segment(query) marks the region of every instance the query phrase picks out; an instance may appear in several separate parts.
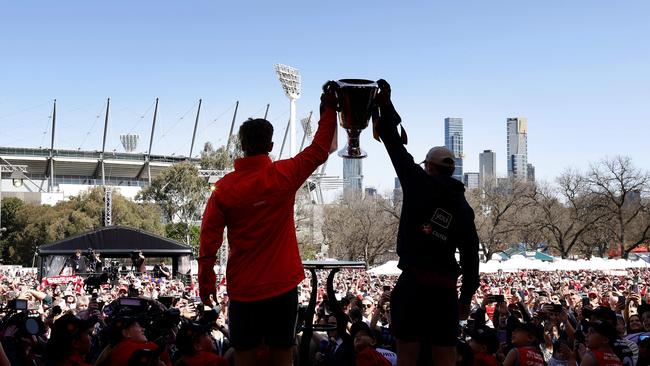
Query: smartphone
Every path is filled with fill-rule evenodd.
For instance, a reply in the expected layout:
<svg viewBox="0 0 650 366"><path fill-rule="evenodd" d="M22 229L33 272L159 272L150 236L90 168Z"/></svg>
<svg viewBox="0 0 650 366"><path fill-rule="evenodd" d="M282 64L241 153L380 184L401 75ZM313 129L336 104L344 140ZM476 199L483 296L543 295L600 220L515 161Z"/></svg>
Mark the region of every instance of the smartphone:
<svg viewBox="0 0 650 366"><path fill-rule="evenodd" d="M383 291L386 292L390 291L391 290L391 286L389 285L384 285L383 287Z"/></svg>
<svg viewBox="0 0 650 366"><path fill-rule="evenodd" d="M589 297L582 297L582 305L585 306L589 305L590 304L590 300Z"/></svg>
<svg viewBox="0 0 650 366"><path fill-rule="evenodd" d="M640 335L638 339L639 341L643 341L649 338L650 336L646 335Z"/></svg>
<svg viewBox="0 0 650 366"><path fill-rule="evenodd" d="M625 296L618 296L618 298L617 307L622 309L623 308L624 308L626 303L626 299Z"/></svg>
<svg viewBox="0 0 650 366"><path fill-rule="evenodd" d="M488 299L488 302L492 303L496 302L497 303L505 302L505 298L504 295L489 295L487 299Z"/></svg>

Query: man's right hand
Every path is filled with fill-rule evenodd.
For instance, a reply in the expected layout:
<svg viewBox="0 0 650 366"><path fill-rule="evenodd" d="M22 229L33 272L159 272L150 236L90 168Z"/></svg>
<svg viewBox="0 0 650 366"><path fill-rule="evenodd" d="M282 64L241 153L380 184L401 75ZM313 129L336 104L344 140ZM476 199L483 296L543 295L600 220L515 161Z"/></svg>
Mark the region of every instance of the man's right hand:
<svg viewBox="0 0 650 366"><path fill-rule="evenodd" d="M323 92L321 96L320 110L321 114L327 108L335 110L339 110L339 102L337 93L339 89L339 85L334 81L327 81L323 86Z"/></svg>

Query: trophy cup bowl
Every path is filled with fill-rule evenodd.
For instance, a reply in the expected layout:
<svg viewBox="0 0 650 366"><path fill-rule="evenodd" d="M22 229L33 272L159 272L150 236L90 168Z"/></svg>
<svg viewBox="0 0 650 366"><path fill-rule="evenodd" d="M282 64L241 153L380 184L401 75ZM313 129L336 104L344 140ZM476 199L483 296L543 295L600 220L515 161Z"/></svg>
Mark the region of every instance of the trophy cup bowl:
<svg viewBox="0 0 650 366"><path fill-rule="evenodd" d="M360 79L342 79L337 82L339 86L338 95L340 109L339 116L339 120L340 126L346 130L348 138L347 145L337 153L340 157L358 159L364 158L368 155L360 148L359 139L361 131L367 127L370 119L375 97L378 90L378 86L376 82L370 80Z"/></svg>

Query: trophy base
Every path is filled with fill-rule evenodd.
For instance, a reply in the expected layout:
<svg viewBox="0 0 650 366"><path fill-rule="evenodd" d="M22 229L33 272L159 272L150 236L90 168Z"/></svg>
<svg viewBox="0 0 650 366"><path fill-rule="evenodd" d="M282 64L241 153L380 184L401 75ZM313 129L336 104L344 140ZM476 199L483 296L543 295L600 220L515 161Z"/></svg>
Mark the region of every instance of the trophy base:
<svg viewBox="0 0 650 366"><path fill-rule="evenodd" d="M357 147L355 148L351 148L347 146L337 152L339 157L351 159L362 159L367 157L367 153L361 149Z"/></svg>

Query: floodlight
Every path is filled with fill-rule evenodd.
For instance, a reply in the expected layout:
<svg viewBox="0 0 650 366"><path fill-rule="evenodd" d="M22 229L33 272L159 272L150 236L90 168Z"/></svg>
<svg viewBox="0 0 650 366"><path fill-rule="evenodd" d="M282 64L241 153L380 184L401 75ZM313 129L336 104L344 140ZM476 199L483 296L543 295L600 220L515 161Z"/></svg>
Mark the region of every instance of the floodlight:
<svg viewBox="0 0 650 366"><path fill-rule="evenodd" d="M305 118L301 119L301 124L305 135L310 138L312 137L313 133L312 127L310 122L310 118Z"/></svg>
<svg viewBox="0 0 650 366"><path fill-rule="evenodd" d="M124 135L120 135L120 140L126 152L134 152L137 147L137 146L139 139L139 135L135 134L128 134Z"/></svg>
<svg viewBox="0 0 650 366"><path fill-rule="evenodd" d="M296 109L295 102L300 96L301 86L300 75L298 70L290 66L279 64L273 65L280 81L285 94L290 99L290 118L289 122L290 140L290 157L293 157L296 153L296 129L295 125L296 117Z"/></svg>

